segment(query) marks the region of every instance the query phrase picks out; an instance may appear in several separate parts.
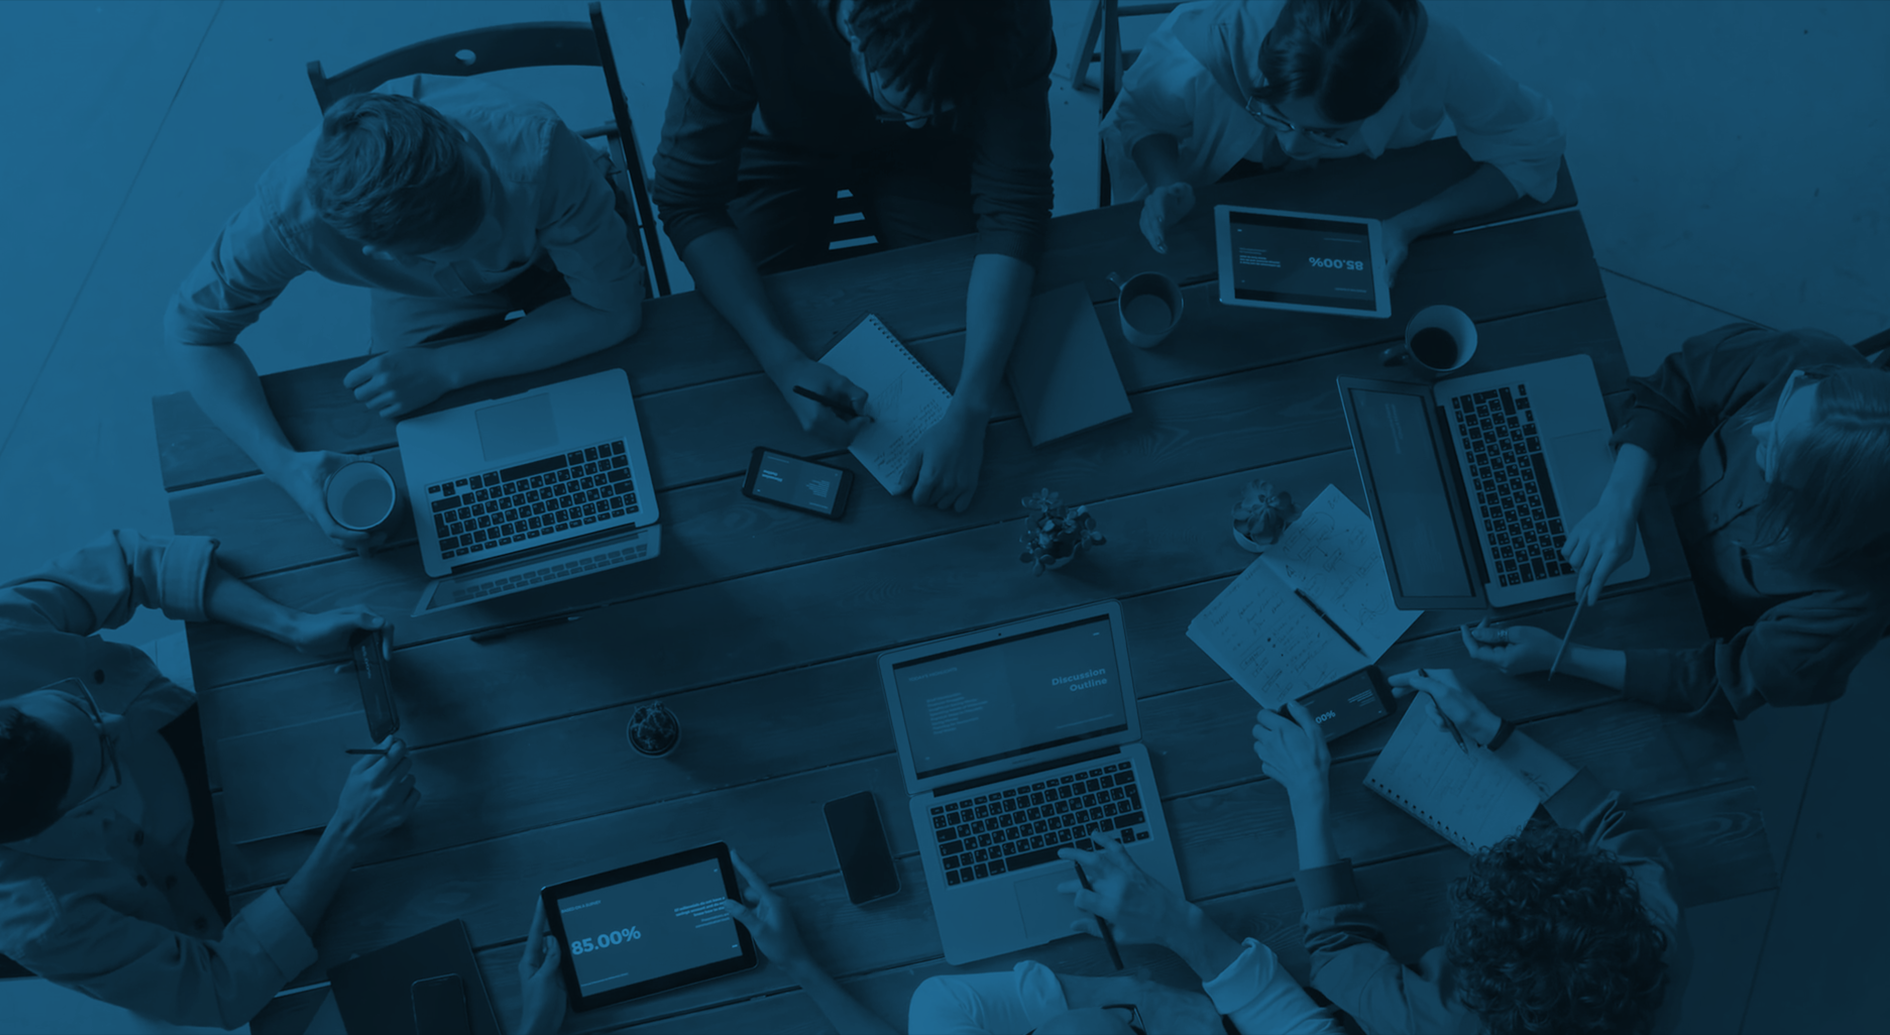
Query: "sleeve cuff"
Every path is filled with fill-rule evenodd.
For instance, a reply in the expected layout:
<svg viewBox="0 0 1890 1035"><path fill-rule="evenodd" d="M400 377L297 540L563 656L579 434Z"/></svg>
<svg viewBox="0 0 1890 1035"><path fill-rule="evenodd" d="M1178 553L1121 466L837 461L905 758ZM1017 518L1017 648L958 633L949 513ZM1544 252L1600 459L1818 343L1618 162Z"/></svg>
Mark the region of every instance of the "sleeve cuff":
<svg viewBox="0 0 1890 1035"><path fill-rule="evenodd" d="M1360 902L1350 859L1343 859L1336 863L1314 869L1298 871L1295 879L1302 901L1302 909L1308 912L1337 905Z"/></svg>
<svg viewBox="0 0 1890 1035"><path fill-rule="evenodd" d="M246 927L251 938L287 980L316 963L318 955L310 934L281 899L279 889L272 888L244 907L233 921L231 927Z"/></svg>
<svg viewBox="0 0 1890 1035"><path fill-rule="evenodd" d="M170 618L187 621L206 621L205 590L210 567L218 543L214 539L198 536L174 536L167 545L160 571L160 602L163 613Z"/></svg>
<svg viewBox="0 0 1890 1035"><path fill-rule="evenodd" d="M1558 791L1544 802L1544 806L1559 825L1571 829L1580 830L1588 816L1597 812L1612 792L1586 767L1578 770L1573 778Z"/></svg>
<svg viewBox="0 0 1890 1035"><path fill-rule="evenodd" d="M980 230L977 235L976 254L1000 254L1015 258L1033 267L1039 262L1045 246L1043 233L1013 230Z"/></svg>
<svg viewBox="0 0 1890 1035"><path fill-rule="evenodd" d="M1261 983L1258 975L1260 954L1272 951L1252 937L1243 940L1243 951L1219 974L1202 984L1203 990L1213 1002L1217 1011L1225 1016L1235 1013L1253 1000Z"/></svg>
<svg viewBox="0 0 1890 1035"><path fill-rule="evenodd" d="M1611 437L1610 446L1616 451L1625 444L1636 444L1658 460L1679 440L1679 430L1666 417L1643 407L1636 406L1631 409L1624 423Z"/></svg>
<svg viewBox="0 0 1890 1035"><path fill-rule="evenodd" d="M1690 711L1690 705L1680 697L1674 685L1674 661L1672 651L1656 648L1625 649L1625 676L1621 693L1626 698L1644 703L1666 711Z"/></svg>
<svg viewBox="0 0 1890 1035"><path fill-rule="evenodd" d="M1070 1009L1064 991L1055 973L1042 964L1030 959L1017 964L1014 968L1021 1005L1033 1029Z"/></svg>

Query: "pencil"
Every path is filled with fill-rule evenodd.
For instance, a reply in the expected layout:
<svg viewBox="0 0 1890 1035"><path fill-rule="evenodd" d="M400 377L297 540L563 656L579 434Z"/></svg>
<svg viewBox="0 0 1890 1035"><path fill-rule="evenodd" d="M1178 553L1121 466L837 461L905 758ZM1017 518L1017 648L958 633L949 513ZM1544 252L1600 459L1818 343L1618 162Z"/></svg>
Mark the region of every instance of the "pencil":
<svg viewBox="0 0 1890 1035"><path fill-rule="evenodd" d="M828 396L797 385L792 390L797 394L826 406L843 420L851 420L861 416L846 399ZM868 417L869 422L873 419Z"/></svg>
<svg viewBox="0 0 1890 1035"><path fill-rule="evenodd" d="M1573 631L1582 611L1585 601L1578 598L1571 618L1557 652L1552 660L1545 683L1553 678L1568 646Z"/></svg>
<svg viewBox="0 0 1890 1035"><path fill-rule="evenodd" d="M1105 944L1113 964L1117 970L1125 969L1109 924L1100 914L1095 917L1101 937ZM1093 890L1080 863L1073 862L1081 885L1086 890Z"/></svg>
<svg viewBox="0 0 1890 1035"><path fill-rule="evenodd" d="M350 748L345 750L344 754L355 755L378 755L385 756L389 753L387 749L376 747L371 748Z"/></svg>
<svg viewBox="0 0 1890 1035"><path fill-rule="evenodd" d="M1460 750L1467 754L1469 753L1467 745L1455 724L1436 702L1435 694L1430 694L1433 706L1438 716L1442 721L1446 730L1450 733ZM1419 667L1418 672L1421 678L1429 678L1427 670Z"/></svg>
<svg viewBox="0 0 1890 1035"><path fill-rule="evenodd" d="M568 623L578 620L583 616L574 614L541 619L513 625L485 632L474 634L468 638L475 644L485 645L500 641L518 633L540 628Z"/></svg>

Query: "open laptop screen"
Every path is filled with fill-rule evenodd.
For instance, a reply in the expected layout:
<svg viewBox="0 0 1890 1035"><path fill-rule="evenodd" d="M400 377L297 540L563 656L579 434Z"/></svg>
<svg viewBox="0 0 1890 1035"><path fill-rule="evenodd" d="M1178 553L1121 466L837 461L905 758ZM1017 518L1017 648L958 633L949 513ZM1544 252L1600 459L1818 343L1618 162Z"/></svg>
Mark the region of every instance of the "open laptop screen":
<svg viewBox="0 0 1890 1035"><path fill-rule="evenodd" d="M1439 441L1429 399L1414 394L1347 388L1357 424L1357 447L1387 554L1387 569L1395 593L1412 597L1468 597L1478 592L1470 579L1473 562L1465 554L1448 499L1451 488L1441 465L1450 445Z"/></svg>
<svg viewBox="0 0 1890 1035"><path fill-rule="evenodd" d="M1099 616L893 665L892 672L917 777L922 779L1038 750L1104 736L1126 730L1128 722L1109 617Z"/></svg>

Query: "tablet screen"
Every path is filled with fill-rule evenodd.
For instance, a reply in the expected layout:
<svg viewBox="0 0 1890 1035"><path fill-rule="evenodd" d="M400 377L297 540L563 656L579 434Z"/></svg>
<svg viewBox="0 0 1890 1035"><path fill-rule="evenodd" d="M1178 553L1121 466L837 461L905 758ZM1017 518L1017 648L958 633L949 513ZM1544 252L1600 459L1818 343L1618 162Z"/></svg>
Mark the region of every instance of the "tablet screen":
<svg viewBox="0 0 1890 1035"><path fill-rule="evenodd" d="M1368 227L1363 223L1257 213L1232 209L1227 213L1232 259L1234 297L1239 300L1316 306L1374 312L1378 308Z"/></svg>
<svg viewBox="0 0 1890 1035"><path fill-rule="evenodd" d="M720 857L698 857L679 865L583 890L557 889L553 905L576 985L578 997L584 1000L634 986L685 975L743 958L744 940L724 907L728 888Z"/></svg>

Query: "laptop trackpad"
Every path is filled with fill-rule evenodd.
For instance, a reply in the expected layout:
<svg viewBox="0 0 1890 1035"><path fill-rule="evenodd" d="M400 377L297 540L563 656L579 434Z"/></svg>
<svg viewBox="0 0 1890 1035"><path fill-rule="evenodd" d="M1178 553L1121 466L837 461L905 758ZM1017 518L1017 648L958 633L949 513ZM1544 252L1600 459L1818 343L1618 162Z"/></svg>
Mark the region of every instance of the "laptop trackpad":
<svg viewBox="0 0 1890 1035"><path fill-rule="evenodd" d="M1558 504L1566 528L1570 528L1594 508L1607 484L1612 465L1608 443L1610 435L1606 430L1593 430L1562 436L1551 440L1549 452Z"/></svg>
<svg viewBox="0 0 1890 1035"><path fill-rule="evenodd" d="M551 403L551 392L547 391L474 411L485 461L491 462L529 451L541 451L558 444L558 433Z"/></svg>
<svg viewBox="0 0 1890 1035"><path fill-rule="evenodd" d="M1075 908L1073 894L1058 893L1057 884L1076 879L1075 867L1065 864L1041 875L1021 880L1013 886L1027 937L1032 944L1049 941L1076 933L1071 924L1083 915Z"/></svg>

